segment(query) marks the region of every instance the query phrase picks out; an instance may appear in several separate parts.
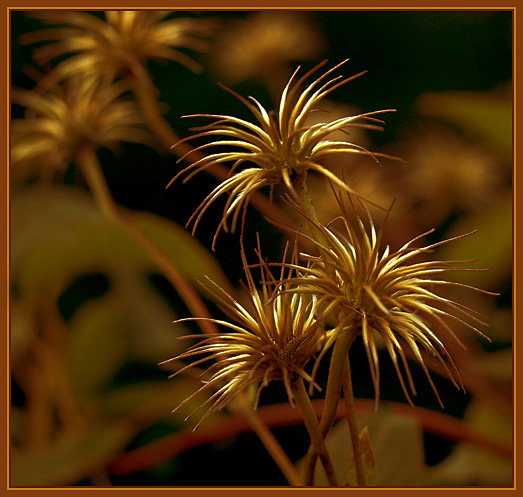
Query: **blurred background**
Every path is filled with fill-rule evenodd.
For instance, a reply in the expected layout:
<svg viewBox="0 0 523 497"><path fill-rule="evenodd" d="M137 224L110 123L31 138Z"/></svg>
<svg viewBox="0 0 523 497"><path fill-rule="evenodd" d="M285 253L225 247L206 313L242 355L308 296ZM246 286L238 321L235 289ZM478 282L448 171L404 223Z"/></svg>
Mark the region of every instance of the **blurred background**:
<svg viewBox="0 0 523 497"><path fill-rule="evenodd" d="M367 70L365 75L336 90L322 104L321 120L381 109L397 109L384 115L384 131L354 131L349 139L369 149L401 157L404 162L386 160L380 165L359 156L329 159L328 166L343 174L356 191L385 207L396 201L383 229L385 242L395 250L417 235L435 228L426 238L427 243L477 230L474 235L437 248L434 258L477 261L468 266L490 270L451 274L459 282L500 294L496 298L459 287L452 297L488 316L489 327L478 326L492 341L487 341L459 323L451 323L466 350L439 330L459 369L467 392L458 391L435 370L434 379L446 408L441 410L422 371L414 365L418 409L404 409L405 400L386 352L382 361L382 402L377 412L370 408L374 394L364 348L357 342L351 351L354 385L363 424L369 426L381 480L377 484L406 486L453 485L507 486L512 484L512 11L349 11L236 11L172 12L168 18L211 19L215 26L204 51L179 48L203 66L199 74L174 61L150 60L146 63L166 120L180 137L189 137L191 128L208 122L182 115L219 112L252 120L243 104L216 84L221 82L243 96L254 96L268 109L277 108L278 96L298 64L308 70L327 57L331 66L349 57L341 71L345 76ZM153 486L286 485L277 467L237 412L214 414L193 434L197 418L183 422L191 407L172 414L172 410L198 386L198 378L187 374L168 380L169 370L157 364L180 353L187 342L176 338L199 330L190 323L172 325L173 320L191 315L184 302L152 258L100 212L75 161L50 168L43 162L11 163L11 484L26 486L84 485ZM206 172L164 188L182 166L160 141L145 144L121 142L116 150L98 149L98 158L111 195L119 206L134 213L144 231L160 246L189 282L206 274L234 293L243 274L237 235L221 234L213 253L210 246L225 198L204 216L194 238L184 228L187 219L218 181ZM47 41L26 43L23 37L48 26L26 11L11 11L11 88L37 92L35 70L45 73L71 55L65 54L37 67L33 50ZM271 385L263 392L259 411L293 461L298 464L309 444L297 413L286 405L282 385ZM285 236L251 206L247 213L245 246L253 246L256 231L262 234L264 254L271 260L280 260ZM321 219L326 222L337 215L329 186L311 176L310 190ZM32 117L24 105L12 104L12 122ZM329 441L333 451L344 452L336 444L342 425ZM201 294L212 313L220 311L205 292ZM104 12L88 13L105 23ZM275 204L285 210L276 191ZM384 212L375 211L377 225Z"/></svg>

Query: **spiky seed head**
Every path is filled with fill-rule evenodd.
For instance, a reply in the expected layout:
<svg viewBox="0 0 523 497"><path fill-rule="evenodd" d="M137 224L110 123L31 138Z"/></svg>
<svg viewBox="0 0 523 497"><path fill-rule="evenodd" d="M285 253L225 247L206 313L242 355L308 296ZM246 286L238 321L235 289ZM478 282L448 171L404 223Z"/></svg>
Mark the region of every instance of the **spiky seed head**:
<svg viewBox="0 0 523 497"><path fill-rule="evenodd" d="M79 73L101 75L111 82L115 77L122 76L136 62L143 64L149 59L162 59L177 61L196 73L201 71L200 65L178 48L185 48L203 52L207 47L206 37L212 34L216 27L216 20L180 17L176 18L166 18L172 12L156 10L137 10L133 11L104 11L104 19L86 12L70 11L49 11L32 13L33 16L56 26L23 35L22 43L33 43L47 41L55 41L37 48L34 52L34 58L39 64L44 64L55 58L66 55L72 55L59 63L49 79L56 81L64 79Z"/></svg>
<svg viewBox="0 0 523 497"><path fill-rule="evenodd" d="M295 271L282 269L277 279L258 250L261 284L257 286L252 271L253 267L247 266L243 251L246 281L244 287L250 306L244 306L215 283L216 295L229 321L206 318L186 318L177 322L201 319L208 319L229 330L224 333L210 336L192 335L185 338L199 338L199 342L168 362L204 356L177 371L173 376L206 361L213 362L204 372L205 380L203 386L184 401L180 407L202 392L213 392L191 415L206 405L212 404L197 426L210 414L225 407L233 398L253 385L258 385L255 403L256 408L261 390L273 380L283 382L290 403L295 404L291 386L299 377L317 387L305 367L311 358L322 348L327 336L322 321L317 318L316 301L305 294L287 292L288 280ZM294 251L291 262L296 262L298 252Z"/></svg>
<svg viewBox="0 0 523 497"><path fill-rule="evenodd" d="M63 168L69 164L79 149L87 145L95 148L106 147L114 150L122 141L151 144L152 139L144 123L136 103L125 95L126 88L121 82L106 84L100 77L79 75L44 92L13 89L11 95L14 102L26 108L26 118L13 120L11 127L11 162L13 170L34 168L43 169Z"/></svg>
<svg viewBox="0 0 523 497"><path fill-rule="evenodd" d="M344 79L341 75L332 78L332 73L348 61L342 62L323 73L301 91L302 84L328 61L324 61L298 78L299 67L293 74L282 93L278 113L269 112L253 97L245 98L226 88L250 109L258 124L228 115L200 114L185 117L201 117L215 119L214 123L193 129L198 133L181 141L197 138L209 137L216 140L195 149L202 150L211 147L228 147L226 151L212 153L186 167L172 179L169 185L182 175L189 173L185 180L217 163L232 163L230 177L218 185L203 201L195 211L188 224L194 221L193 232L204 214L217 198L225 193L229 194L215 238L221 229L228 230L228 218L232 215L231 232L235 227L240 213L248 204L253 193L261 188L281 183L294 195L293 177L309 170L315 171L327 178L341 188L352 192L351 188L333 173L320 164L321 159L332 154L351 153L368 155L377 160L378 156L392 157L381 154L375 154L358 145L345 141L328 139L334 132L354 127L380 130L382 122L373 116L392 111L391 109L370 112L344 117L331 122L306 125L307 119L324 97L336 89L360 76L363 72ZM189 156L190 152L179 161Z"/></svg>
<svg viewBox="0 0 523 497"><path fill-rule="evenodd" d="M437 246L461 238L465 235L417 248L412 245L427 233L416 237L394 252L390 252L388 247L380 251L381 230L377 232L370 216L368 229L354 208L350 211L338 195L343 214L340 218L341 230L334 229L334 223L327 227L316 223L317 228L323 233L325 242L314 241L322 256L303 255L309 262L308 267L300 269L301 277L294 278L297 290L315 296L318 310L324 318L334 311L338 317L338 324L325 346L329 347L342 332L351 332L361 336L367 354L377 402L380 394L380 374L378 354L378 346L381 341L390 356L407 400L412 403L409 392L416 393L407 358L408 354L417 361L424 371L440 404L441 400L429 373L424 357L426 353L442 365L456 387L463 388L458 372L443 342L431 328L430 322L435 320L442 325L459 341L447 321L459 322L486 338L471 322L485 325L482 315L466 306L438 294L436 288L458 286L493 295L477 288L436 277L450 271L467 271L458 265L466 261L414 260L418 256L429 253ZM407 377L407 384L404 379L404 373Z"/></svg>

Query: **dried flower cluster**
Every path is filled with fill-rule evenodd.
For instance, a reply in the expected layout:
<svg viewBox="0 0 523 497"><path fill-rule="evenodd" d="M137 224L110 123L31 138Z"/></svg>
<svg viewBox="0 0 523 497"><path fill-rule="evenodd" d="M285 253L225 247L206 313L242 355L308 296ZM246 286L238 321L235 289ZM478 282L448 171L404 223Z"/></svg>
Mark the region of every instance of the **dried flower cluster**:
<svg viewBox="0 0 523 497"><path fill-rule="evenodd" d="M215 166L230 166L229 175L205 196L188 220L194 234L204 216L222 196L227 196L212 244L213 250L220 232L233 232L241 221L240 253L245 272L244 297L229 293L211 280L211 291L225 318L193 315L175 322L201 322L206 332L217 327L220 332L183 337L197 342L166 363L182 364L172 377L210 361L202 372L203 384L178 407L182 407L203 393L208 396L189 416L208 406L197 425L213 413L229 405L239 395L253 388L256 408L262 391L271 381L282 381L290 405L300 407L315 452L320 458L331 484L337 481L324 440L341 394L345 396L358 482L373 480L361 474L363 462L356 443L359 439L350 378L349 350L355 338L363 340L377 403L380 396L380 348L389 355L408 403L416 392L410 361L417 363L424 372L440 405L444 405L430 374L430 364L441 366L457 389L464 388L455 363L433 324L444 328L459 342L450 325L457 323L486 338L476 326L485 325L485 316L445 295L445 290L453 286L489 294L493 293L444 279L449 271L466 271L463 261L430 260L432 249L467 235L432 243L422 241L433 229L414 238L396 250L382 247L383 225L377 230L366 203L380 175L366 174L367 189L363 193L350 181L359 175L343 172L343 155L368 159L370 167L395 157L348 140L350 130L381 130L384 122L377 117L395 109L388 109L329 116L327 96L365 73L334 75L348 60L325 69L326 60L301 73L299 66L287 81L291 61L316 59L322 38L299 15L271 12L248 16L219 38L224 57L217 57L217 68L232 82L286 75L276 111L270 111L252 95L247 98L221 84L251 112L254 122L227 114L200 113L182 117L210 119L211 123L193 128L194 134L177 142L177 135L163 119L147 66L149 60L175 61L198 73L202 67L183 50L205 51L218 23L213 19L169 18L170 11L134 11L96 13L48 11L34 15L52 26L25 36L25 43L44 43L33 52L36 63L56 65L33 91L12 90L13 101L26 108L25 118L12 122L12 166L18 170L56 170L77 161L102 207L145 247L193 305L193 294L162 251L120 213L103 179L95 153L101 147L115 149L122 141L151 144L157 134L167 150L170 144L181 162L188 161L167 185L183 177L185 181ZM284 192L285 205L292 207L305 227L278 226L297 238L291 250L288 242L281 262L271 263L264 259L258 235L256 264L249 264L243 241L247 208L254 194L268 188L271 202L278 184ZM333 219L321 220L307 189L308 174L328 185L339 212ZM323 415L318 422L308 396L323 389L317 371L327 352L331 352ZM490 180L490 173L471 182L478 157L464 173L474 187L467 198L457 195L456 204L466 206L476 202ZM440 185L432 175L435 169L431 163L411 176L412 185L427 184L435 189L449 187L447 177ZM187 141L210 140L193 148ZM312 480L315 459L309 466ZM297 248L304 242L307 254ZM451 169L455 166L442 154Z"/></svg>
<svg viewBox="0 0 523 497"><path fill-rule="evenodd" d="M13 90L11 94L13 101L27 109L25 118L13 121L11 129L12 150L11 155L12 166L16 169L64 169L74 158L78 150L85 146L115 148L123 141L143 143L152 143L152 138L145 126L142 116L135 102L127 96L125 86L119 82L107 84L95 76L79 75L42 93L34 91Z"/></svg>
<svg viewBox="0 0 523 497"><path fill-rule="evenodd" d="M193 232L206 211L219 196L230 193L224 208L222 221L216 232L215 239L222 228L228 231L227 219L232 216L231 231L234 231L241 210L247 205L252 194L263 187L282 184L294 195L293 177L309 170L315 171L345 190L355 193L349 186L319 162L326 156L345 153L369 155L375 159L383 154L374 154L360 146L349 142L328 139L333 133L353 127L371 129L381 129L377 123L383 122L372 116L392 111L381 110L344 117L331 122L320 122L307 126L306 121L322 99L336 89L362 75L362 73L344 79L340 76L328 79L345 61L330 69L317 78L301 92L301 87L309 76L326 64L326 60L296 80L298 69L290 79L282 94L277 115L269 112L253 97L248 100L233 92L249 109L259 124L253 124L245 120L226 115L199 114L185 117L203 117L216 119L215 123L197 128L198 133L190 138L213 137L223 138L198 147L196 151L218 146L233 147L240 149L235 151L216 152L192 163L175 176L170 184L184 174L194 169L186 179L216 163L233 163L230 177L217 186L204 200L193 214L194 225ZM250 166L238 171L239 167L246 163Z"/></svg>
<svg viewBox="0 0 523 497"><path fill-rule="evenodd" d="M56 41L34 50L34 58L40 65L63 55L71 55L59 64L52 74L52 80L61 80L80 74L97 74L110 81L125 74L135 63L144 64L148 59L176 61L199 73L201 66L178 48L186 48L203 52L208 47L203 38L210 36L217 24L209 20L184 18L165 18L172 12L166 11L143 11L104 11L105 19L89 13L72 11L48 11L36 13L35 17L58 26L28 34L22 39L26 43L34 43L44 41Z"/></svg>
<svg viewBox="0 0 523 497"><path fill-rule="evenodd" d="M261 390L272 380L283 381L290 403L294 405L294 397L290 385L300 377L314 385L314 380L305 369L306 364L326 345L328 335L319 316L315 299L290 289L294 285L293 274L297 259L297 251L293 252L291 260L287 263L284 258L279 278L275 278L268 264L264 261L258 244L259 269L262 285L257 284L242 250L246 278L245 293L249 306L242 305L215 283L218 293L214 292L221 304L221 309L231 321L209 319L229 329L228 333L203 337L199 335L187 336L183 338L200 338L199 343L168 362L204 355L204 357L179 370L175 375L191 367L210 360L215 361L204 373L210 377L201 388L187 399L185 403L201 392L210 390L215 392L200 407L214 401L212 406L200 422L211 413L224 407L237 395L252 385L259 385L254 406L258 403ZM185 318L177 322L191 321L199 318ZM291 266L286 270L286 264Z"/></svg>
<svg viewBox="0 0 523 497"><path fill-rule="evenodd" d="M466 270L455 266L463 261L416 260L442 244L461 238L457 237L417 248L413 245L434 230L420 235L393 252L381 247L382 230L376 231L369 212L369 230L365 226L352 200L359 195L338 176L321 164L321 157L342 153L363 154L376 158L380 156L350 142L328 139L332 133L352 127L380 129L374 116L391 110L370 112L306 125L307 119L323 97L361 74L344 79L340 76L328 79L345 61L326 71L301 91L302 85L324 62L298 79L296 71L283 91L277 115L269 112L254 98L245 99L233 92L252 112L259 125L232 116L201 114L189 117L215 118L215 123L200 127L192 138L210 137L215 140L200 146L198 150L217 146L234 147L240 150L212 153L184 168L171 182L189 172L188 178L216 163L232 162L230 177L221 183L204 199L191 218L195 229L206 211L219 196L229 194L214 240L222 228L227 229L228 218L232 216L232 231L253 192L265 186L284 184L299 212L311 228L311 236L300 234L315 246L317 254L302 254L302 261L281 264L295 271L294 276L270 283L276 293L267 292L267 281L262 282L265 300L261 300L251 275L247 270L248 289L256 317L250 324L250 352L235 343L245 336L245 330L229 323L219 323L235 330L233 334L207 338L203 344L178 357L182 359L207 352L218 362L208 369L214 374L202 390L225 380L225 385L216 392L218 399L211 410L223 407L236 391L252 383L266 384L268 379L283 379L291 402L290 376L282 373L281 357L287 353L289 342L273 338L281 335L280 324L284 322L291 325L290 333L303 334L302 319L297 320L293 305L273 308L284 300L302 306L305 296L311 301L308 324L334 316L335 326L329 329L312 325L317 346L308 347L309 353L293 359L301 377L314 381L303 369L313 352L319 351L319 360L343 332L361 336L366 350L377 401L380 394L380 374L378 348L383 346L389 354L408 402L416 391L408 362L410 355L423 369L441 406L442 402L425 363L427 354L441 364L456 388L463 387L459 374L444 344L431 328L431 322L435 321L444 326L457 339L447 321L459 322L485 337L470 321L485 324L477 312L438 294L435 288L449 286L467 286L435 277L449 271ZM330 184L340 208L343 233L319 222L309 202L305 202L296 177L303 181L308 170L319 172ZM260 341L260 318L264 323L263 334L270 347L252 347L252 341ZM246 311L235 302L228 310L247 315ZM349 209L336 189L343 191L352 202ZM267 306L276 318L266 319ZM300 325L292 332L292 322Z"/></svg>

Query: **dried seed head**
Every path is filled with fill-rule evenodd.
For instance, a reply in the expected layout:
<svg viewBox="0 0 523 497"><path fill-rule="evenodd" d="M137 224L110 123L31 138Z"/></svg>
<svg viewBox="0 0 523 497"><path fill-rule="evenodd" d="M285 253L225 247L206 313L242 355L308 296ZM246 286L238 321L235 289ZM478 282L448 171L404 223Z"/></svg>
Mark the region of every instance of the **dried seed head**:
<svg viewBox="0 0 523 497"><path fill-rule="evenodd" d="M123 141L152 144L152 138L148 132L135 102L124 95L126 88L122 83L105 84L101 79L95 76L83 76L79 75L51 88L44 92L13 89L11 94L13 101L27 109L25 118L13 120L11 127L11 161L14 172L18 173L22 170L63 168L69 164L79 149L87 145L95 148L104 147L114 149Z"/></svg>
<svg viewBox="0 0 523 497"><path fill-rule="evenodd" d="M325 65L325 61L297 79L298 70L293 74L283 92L277 114L268 111L254 98L245 99L231 90L227 89L249 108L259 124L254 124L242 119L227 115L201 114L186 117L202 117L216 119L213 123L195 129L196 135L181 141L204 137L219 138L196 149L201 150L211 147L228 147L227 151L213 153L193 163L178 173L169 184L191 170L185 181L216 163L232 163L231 175L208 195L195 211L188 224L194 221L194 231L205 212L219 196L228 192L229 196L224 208L222 219L217 229L215 239L221 229L228 230L227 220L232 215L231 232L235 227L241 210L246 207L253 193L263 187L283 183L290 192L295 193L292 178L309 170L316 171L347 191L352 192L351 188L329 170L317 162L330 154L351 153L368 155L376 159L383 154L374 154L360 146L349 142L329 139L334 132L354 127L373 129L381 129L382 121L375 119L375 115L391 111L390 109L359 114L341 118L325 123L306 124L311 113L322 99L334 90L360 76L363 72L344 79L340 76L331 77L333 72L343 65L345 61L326 71L301 91L302 84L315 72ZM246 164L244 169L238 169Z"/></svg>
<svg viewBox="0 0 523 497"><path fill-rule="evenodd" d="M427 368L423 354L427 353L443 366L456 387L462 388L460 377L448 352L441 340L431 329L429 320L436 320L454 335L447 321L459 322L486 338L470 321L485 325L481 314L459 303L437 294L435 287L458 286L493 295L489 292L435 277L446 272L468 270L455 266L467 261L429 261L413 262L415 257L429 252L439 245L453 241L462 237L457 237L419 248L413 248L413 244L427 233L413 239L395 252L390 252L388 247L380 252L381 231L376 232L369 214L370 229L366 227L354 208L350 211L338 196L344 215L339 218L342 226L342 232L317 224L326 239L325 245L315 241L322 257L304 255L309 262L308 269L299 269L303 276L295 279L300 291L316 296L319 313L324 317L334 311L338 317L338 324L326 347L332 343L340 333L348 330L361 334L368 358L377 401L380 389L380 376L377 344L382 343L392 360L406 398L411 403L409 392L416 393L406 354L407 350L416 359L423 369L440 403L440 398ZM407 376L409 389L404 379L404 372Z"/></svg>
<svg viewBox="0 0 523 497"><path fill-rule="evenodd" d="M323 346L326 336L322 321L317 318L316 301L303 294L286 291L294 269L281 269L280 277L276 279L258 251L261 286L257 286L251 271L252 267L245 266L246 283L244 287L251 307L245 307L215 284L222 309L231 321L209 319L217 324L229 329L227 333L204 337L197 335L188 338L199 337L200 341L185 352L167 362L203 355L205 356L179 370L176 374L209 360L214 362L205 372L206 381L200 389L184 401L181 406L200 393L209 391L214 392L197 410L208 404L213 403L200 422L211 413L224 407L238 394L253 385L257 385L256 406L261 391L269 382L275 380L283 382L290 404L294 403L291 385L298 378L302 378L314 385L314 380L305 369L308 362ZM298 252L294 251L291 262L296 262ZM197 320L199 318L188 318L179 321ZM245 255L241 253L246 264Z"/></svg>
<svg viewBox="0 0 523 497"><path fill-rule="evenodd" d="M34 43L44 41L56 41L37 48L34 52L34 59L42 65L59 56L70 55L54 69L49 79L54 81L68 78L75 74L95 74L111 81L117 76L121 76L136 62L143 64L149 59L164 59L176 61L196 72L201 72L201 66L178 48L186 48L203 52L207 47L206 38L216 29L216 21L211 19L181 18L165 18L172 12L155 10L137 10L135 11L104 11L104 19L90 13L73 11L50 11L33 13L33 16L60 27L52 27L27 34L21 38L24 43Z"/></svg>

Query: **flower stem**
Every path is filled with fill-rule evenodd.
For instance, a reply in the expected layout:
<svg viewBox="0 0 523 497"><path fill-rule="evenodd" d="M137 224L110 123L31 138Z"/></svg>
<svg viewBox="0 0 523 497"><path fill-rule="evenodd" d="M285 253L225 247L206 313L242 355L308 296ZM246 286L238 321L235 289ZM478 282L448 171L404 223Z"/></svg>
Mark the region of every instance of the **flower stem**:
<svg viewBox="0 0 523 497"><path fill-rule="evenodd" d="M348 352L356 336L355 332L345 326L336 339L333 349L330 365L324 408L319 425L321 437L323 440L333 423L341 391L342 379L345 371L348 367ZM308 193L306 183L307 171L296 175L293 179L294 192L307 218L311 236L321 245L327 247L328 243L326 236L320 228L321 224L311 199ZM307 453L305 460L305 485L312 485L314 478L314 470L317 456L316 447L312 444ZM350 393L347 402L351 405L354 412L354 400ZM340 324L342 316L336 313L336 325ZM332 272L333 280L335 276L333 268L326 264L326 269ZM355 416L350 420L354 426ZM319 247L320 255L324 251ZM349 391L352 392L352 384ZM347 322L344 316L343 321Z"/></svg>
<svg viewBox="0 0 523 497"><path fill-rule="evenodd" d="M142 64L137 61L133 63L129 63L129 68L133 76L131 80L133 92L142 111L146 121L152 130L157 136L164 147L175 154L180 157L187 153L192 151L190 161L198 160L204 157L202 152L194 150L188 143L178 143L180 138L164 118L158 101L156 97L158 91L151 79L147 71Z"/></svg>
<svg viewBox="0 0 523 497"><path fill-rule="evenodd" d="M329 370L326 390L324 407L320 421L320 428L323 439L330 429L335 418L337 406L339 401L341 388L343 371L346 366L348 351L357 335L349 330L343 330L338 336L334 345ZM312 444L307 453L305 460L305 485L313 485L314 471L317 455L315 448Z"/></svg>
<svg viewBox="0 0 523 497"><path fill-rule="evenodd" d="M133 92L137 101L150 128L155 133L166 150L178 157L182 157L187 154L186 160L192 163L204 158L205 154L185 142L180 142L180 138L164 118L156 96L158 92L147 71L138 61L129 64L132 76L131 80ZM251 204L268 217L276 220L283 225L288 225L292 222L286 213L260 192L255 192L250 200ZM230 173L228 168L221 164L216 163L209 166L206 171L220 181L224 181L229 178Z"/></svg>
<svg viewBox="0 0 523 497"><path fill-rule="evenodd" d="M329 483L334 486L338 486L337 480L332 462L326 447L324 439L322 435L319 423L302 379L301 378L292 384L292 392L295 398L297 404L301 412L307 429L316 452L321 460L327 476Z"/></svg>
<svg viewBox="0 0 523 497"><path fill-rule="evenodd" d="M179 294L193 315L203 317L211 317L205 305L197 293L159 247L142 232L137 227L130 218L115 202L111 195L104 177L94 149L86 146L77 153L77 161L80 166L93 195L104 214L110 219L118 224L145 249L162 270L164 274ZM206 320L199 320L198 322L204 333L217 333L216 325Z"/></svg>
<svg viewBox="0 0 523 497"><path fill-rule="evenodd" d="M257 413L249 407L246 407L242 412L255 432L267 451L278 466L290 485L295 486L303 486L303 483L294 466L268 427Z"/></svg>
<svg viewBox="0 0 523 497"><path fill-rule="evenodd" d="M348 355L342 375L342 381L344 393L344 397L346 412L346 417L348 422L351 440L356 473L357 486L366 486L366 481L364 472L363 459L360 441L358 424L355 407L352 383L350 363Z"/></svg>
<svg viewBox="0 0 523 497"><path fill-rule="evenodd" d="M311 236L319 243L324 246L327 246L328 242L323 232L317 227L321 224L312 201L308 193L306 182L307 178L307 171L302 172L304 173L297 174L293 177L292 184L295 190L291 193L297 196L300 206L306 216Z"/></svg>

